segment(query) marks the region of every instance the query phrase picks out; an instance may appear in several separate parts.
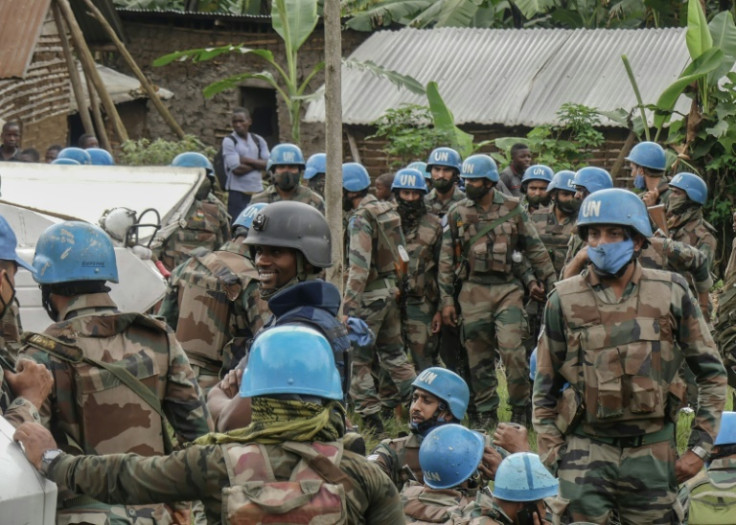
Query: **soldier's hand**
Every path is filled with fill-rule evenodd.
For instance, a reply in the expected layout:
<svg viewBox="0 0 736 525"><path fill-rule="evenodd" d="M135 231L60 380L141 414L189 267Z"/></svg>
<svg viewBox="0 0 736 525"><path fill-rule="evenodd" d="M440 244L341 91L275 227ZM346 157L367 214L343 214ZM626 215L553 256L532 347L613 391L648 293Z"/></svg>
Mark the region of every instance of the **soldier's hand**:
<svg viewBox="0 0 736 525"><path fill-rule="evenodd" d="M583 270L584 266L588 263L589 259L587 251L587 245L579 251L565 267L564 270L563 278L568 278L579 274Z"/></svg>
<svg viewBox="0 0 736 525"><path fill-rule="evenodd" d="M453 305L449 305L442 308L442 320L445 325L455 327L457 326L457 316L455 308Z"/></svg>
<svg viewBox="0 0 736 525"><path fill-rule="evenodd" d="M440 332L441 327L442 323L442 315L439 311L433 316L431 324L431 332L432 334L436 334Z"/></svg>
<svg viewBox="0 0 736 525"><path fill-rule="evenodd" d="M530 451L528 436L528 431L524 426L516 424L503 422L505 423L499 423L493 435L493 443L511 453Z"/></svg>
<svg viewBox="0 0 736 525"><path fill-rule="evenodd" d="M233 369L228 372L218 385L219 388L230 398L237 396L239 392L240 383L242 379L242 369Z"/></svg>
<svg viewBox="0 0 736 525"><path fill-rule="evenodd" d="M643 197L644 202L647 207L652 206L656 204L659 197L659 192L656 188L646 192Z"/></svg>
<svg viewBox="0 0 736 525"><path fill-rule="evenodd" d="M704 461L697 455L689 450L675 461L675 470L676 478L678 483L683 483L697 474L704 467Z"/></svg>
<svg viewBox="0 0 736 525"><path fill-rule="evenodd" d="M492 447L485 446L481 462L478 469L485 480L494 480L497 469L502 460L500 453Z"/></svg>
<svg viewBox="0 0 736 525"><path fill-rule="evenodd" d="M53 384L53 377L50 371L43 365L28 359L22 359L18 361L16 368L17 374L5 369L5 378L16 397L23 397L29 401L39 409L51 391Z"/></svg>
<svg viewBox="0 0 736 525"><path fill-rule="evenodd" d="M534 300L538 302L545 302L546 298L544 287L537 281L534 281L529 284L529 291L530 297Z"/></svg>
<svg viewBox="0 0 736 525"><path fill-rule="evenodd" d="M40 424L27 422L22 424L17 428L13 438L17 442L21 443L25 454L29 461L39 470L41 466L41 460L44 452L48 450L58 449L56 442L50 432Z"/></svg>

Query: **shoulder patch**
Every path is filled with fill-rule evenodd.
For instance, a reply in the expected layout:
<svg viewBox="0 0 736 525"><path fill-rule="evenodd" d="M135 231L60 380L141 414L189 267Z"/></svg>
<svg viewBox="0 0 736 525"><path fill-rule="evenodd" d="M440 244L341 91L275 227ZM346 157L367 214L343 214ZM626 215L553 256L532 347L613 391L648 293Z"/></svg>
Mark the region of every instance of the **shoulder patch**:
<svg viewBox="0 0 736 525"><path fill-rule="evenodd" d="M22 343L51 354L62 359L72 362L80 362L83 358L83 351L78 347L43 334L27 332L22 335Z"/></svg>

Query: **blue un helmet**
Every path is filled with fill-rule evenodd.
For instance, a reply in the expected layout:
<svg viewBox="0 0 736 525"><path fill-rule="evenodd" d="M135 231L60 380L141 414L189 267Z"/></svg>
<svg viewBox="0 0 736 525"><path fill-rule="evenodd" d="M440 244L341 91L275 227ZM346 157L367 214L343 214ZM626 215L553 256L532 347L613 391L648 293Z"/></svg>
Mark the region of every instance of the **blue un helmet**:
<svg viewBox="0 0 736 525"><path fill-rule="evenodd" d="M448 424L433 429L422 441L419 451L419 461L422 471L424 483L432 489L446 489L458 486L475 474L481 462L485 445L485 441L482 435L458 424Z"/></svg>
<svg viewBox="0 0 736 525"><path fill-rule="evenodd" d="M258 214L260 210L264 208L268 203L254 203L247 206L237 217L233 222L231 226L233 230L234 229L239 226L247 229L251 229L250 228L254 219Z"/></svg>
<svg viewBox="0 0 736 525"><path fill-rule="evenodd" d="M342 165L342 173L343 181L342 185L344 190L351 192L358 192L367 189L371 183L369 175L366 169L362 164L355 162L349 162Z"/></svg>
<svg viewBox="0 0 736 525"><path fill-rule="evenodd" d="M557 495L559 483L550 473L542 463L537 454L526 452L510 454L501 462L496 473L493 492L494 496L502 500L513 502L531 502Z"/></svg>
<svg viewBox="0 0 736 525"><path fill-rule="evenodd" d="M35 269L29 264L19 257L16 251L17 245L17 238L13 230L7 221L3 216L0 216L0 260L12 261L34 274L35 274Z"/></svg>
<svg viewBox="0 0 736 525"><path fill-rule="evenodd" d="M111 238L99 227L82 221L66 221L51 226L44 231L37 241L33 263L36 273L34 279L40 284L57 284L75 281L104 281L119 282L114 248Z"/></svg>
<svg viewBox="0 0 736 525"><path fill-rule="evenodd" d="M521 180L521 186L523 187L531 181L536 180L545 181L543 182L551 183L554 173L552 169L548 166L540 164L533 165L526 169Z"/></svg>
<svg viewBox="0 0 736 525"><path fill-rule="evenodd" d="M431 174L428 168L427 163L419 161L414 161L405 167L418 170L424 175L425 180L431 180Z"/></svg>
<svg viewBox="0 0 736 525"><path fill-rule="evenodd" d="M426 169L430 170L434 166L446 166L455 169L459 172L461 171L462 163L460 154L454 149L447 147L441 147L435 149L431 152L427 161Z"/></svg>
<svg viewBox="0 0 736 525"><path fill-rule="evenodd" d="M669 182L669 186L683 190L687 195L689 199L701 205L705 205L708 195L708 189L706 183L697 175L690 173L682 172L684 173L679 173Z"/></svg>
<svg viewBox="0 0 736 525"><path fill-rule="evenodd" d="M605 189L613 188L613 181L609 173L604 169L597 167L588 166L577 171L573 180L573 185L577 187L581 187L585 189L591 194L597 191Z"/></svg>
<svg viewBox="0 0 736 525"><path fill-rule="evenodd" d="M61 150L57 155L57 159L69 159L73 160L77 162L81 165L92 165L92 159L89 153L85 150L81 148L73 147L68 147Z"/></svg>
<svg viewBox="0 0 736 525"><path fill-rule="evenodd" d="M318 174L322 174L326 173L326 153L317 153L310 156L306 163L304 174L304 180L310 180Z"/></svg>
<svg viewBox="0 0 736 525"><path fill-rule="evenodd" d="M421 372L412 383L413 388L419 388L428 392L446 403L453 416L460 422L464 419L468 405L470 396L467 384L458 374L444 368L438 367L430 367Z"/></svg>
<svg viewBox="0 0 736 525"><path fill-rule="evenodd" d="M664 149L658 144L654 142L641 142L633 147L628 156L624 159L642 167L657 171L664 171L666 168L666 155Z"/></svg>
<svg viewBox="0 0 736 525"><path fill-rule="evenodd" d="M730 411L724 411L722 413L720 429L716 438L713 444L716 446L723 445L736 444L736 412Z"/></svg>
<svg viewBox="0 0 736 525"><path fill-rule="evenodd" d="M490 156L483 154L476 154L470 156L463 162L460 177L464 179L471 179L486 178L493 182L499 182L499 175L496 163Z"/></svg>
<svg viewBox="0 0 736 525"><path fill-rule="evenodd" d="M55 158L51 163L51 164L60 165L72 165L77 166L81 165L79 162L73 159L69 158Z"/></svg>
<svg viewBox="0 0 736 525"><path fill-rule="evenodd" d="M85 150L91 156L92 165L100 165L109 166L116 165L112 156L107 150L100 148L89 148Z"/></svg>
<svg viewBox="0 0 736 525"><path fill-rule="evenodd" d="M210 178L214 178L214 169L212 164L206 156L197 152L185 152L176 156L171 163L172 167L200 168L204 168L207 174Z"/></svg>
<svg viewBox="0 0 736 525"><path fill-rule="evenodd" d="M270 153L270 170L273 171L273 168L280 165L297 165L300 169L304 169L305 165L305 161L301 149L296 145L288 143L283 143L275 146Z"/></svg>
<svg viewBox="0 0 736 525"><path fill-rule="evenodd" d="M576 191L573 181L575 176L575 172L568 170L562 170L555 174L551 182L547 188L548 193L554 190L566 191L574 194Z"/></svg>
<svg viewBox="0 0 736 525"><path fill-rule="evenodd" d="M583 200L578 216L578 233L583 240L587 240L587 226L601 224L611 224L630 227L646 238L652 237L651 225L646 207L642 200L635 194L628 190L617 188L611 188L598 191L590 195Z"/></svg>
<svg viewBox="0 0 736 525"><path fill-rule="evenodd" d="M298 325L282 325L263 331L254 341L250 350L247 365L244 371L240 387L240 397L264 396L280 394L300 394L341 401L343 397L340 376L336 367L332 348L328 340L320 333L314 329Z"/></svg>
<svg viewBox="0 0 736 525"><path fill-rule="evenodd" d="M397 171L394 178L391 188L393 190L402 190L400 189L416 190L425 193L428 191L424 176L419 170L410 168L404 168Z"/></svg>

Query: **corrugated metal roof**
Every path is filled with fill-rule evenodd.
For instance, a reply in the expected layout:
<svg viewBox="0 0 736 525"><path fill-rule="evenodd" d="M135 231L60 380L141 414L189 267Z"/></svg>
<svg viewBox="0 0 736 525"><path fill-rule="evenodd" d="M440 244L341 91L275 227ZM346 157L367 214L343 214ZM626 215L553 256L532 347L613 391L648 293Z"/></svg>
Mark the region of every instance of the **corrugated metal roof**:
<svg viewBox="0 0 736 525"><path fill-rule="evenodd" d="M12 0L0 0L0 79L9 78L23 78L32 56L50 5L50 0L26 0L22 3Z"/></svg>
<svg viewBox="0 0 736 525"><path fill-rule="evenodd" d="M623 108L630 110L636 106L636 100L620 56L626 53L632 66L645 104L655 103L662 91L677 78L689 61L684 28L628 30L581 29L575 30L543 29L513 30L443 28L427 30L409 29L376 32L349 57L358 60L366 60L415 78L425 85L432 80L437 81L441 95L453 113L457 124L498 124L508 126L533 126L558 123L556 113L563 103L577 103L607 111ZM381 116L386 109L399 107L403 103L427 105L426 97L414 94L370 73L343 66L342 73L343 122L347 124L369 124ZM324 122L324 98L309 103L305 118L307 122ZM687 113L688 102L682 98L677 108ZM617 125L603 118L604 125Z"/></svg>
<svg viewBox="0 0 736 525"><path fill-rule="evenodd" d="M119 7L115 10L121 15L140 15L140 14L157 17L196 19L208 20L219 19L230 19L238 21L245 21L270 22L271 18L270 14L238 14L223 12L185 11L158 8L154 9L128 8Z"/></svg>

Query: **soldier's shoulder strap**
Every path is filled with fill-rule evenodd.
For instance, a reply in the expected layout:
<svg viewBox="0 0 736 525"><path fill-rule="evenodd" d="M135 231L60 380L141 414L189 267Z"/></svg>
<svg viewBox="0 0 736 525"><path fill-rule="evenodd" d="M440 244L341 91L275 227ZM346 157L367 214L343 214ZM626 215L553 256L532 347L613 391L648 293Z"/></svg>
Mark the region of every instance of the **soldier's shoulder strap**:
<svg viewBox="0 0 736 525"><path fill-rule="evenodd" d="M518 215L524 210L517 201L509 213L499 217L482 228L475 234L463 248L464 256L467 258L470 248L479 240L490 232L490 231Z"/></svg>
<svg viewBox="0 0 736 525"><path fill-rule="evenodd" d="M82 349L75 345L75 341L63 340L48 334L44 334L33 332L24 332L21 337L22 344L30 346L34 348L48 353L53 356L68 362L77 363L84 361L84 355Z"/></svg>
<svg viewBox="0 0 736 525"><path fill-rule="evenodd" d="M343 485L346 493L349 493L353 487L352 479L343 471L338 467L344 451L342 442L339 441L330 443L316 443L310 444L298 442L287 441L281 445L283 449L297 454L303 458L312 470L329 483ZM325 447L336 447L337 450L328 458L324 452L317 449L316 446Z"/></svg>
<svg viewBox="0 0 736 525"><path fill-rule="evenodd" d="M590 291L583 275L579 274L575 276L559 281L555 284L555 289L559 297L561 297L578 293L586 292Z"/></svg>

